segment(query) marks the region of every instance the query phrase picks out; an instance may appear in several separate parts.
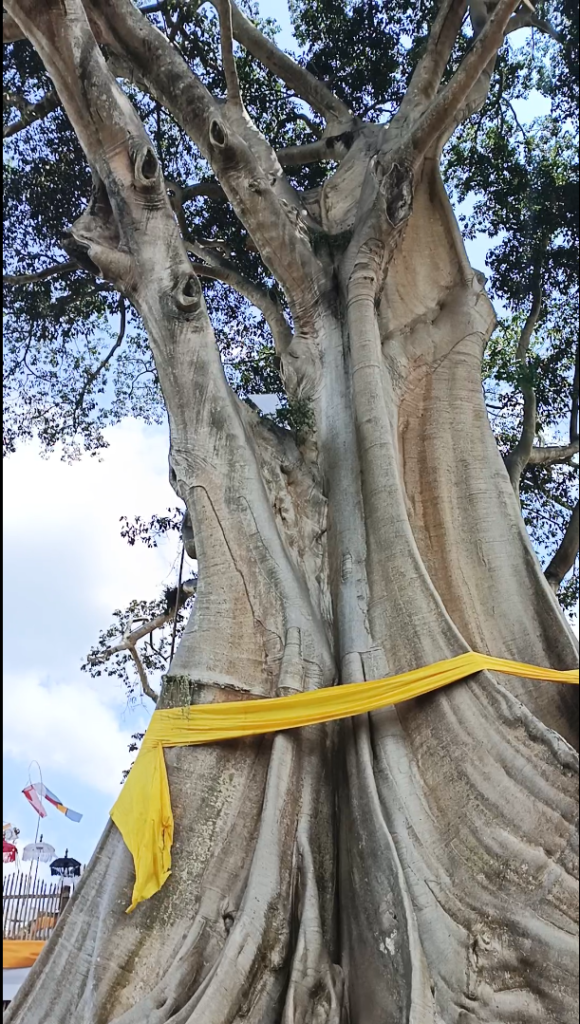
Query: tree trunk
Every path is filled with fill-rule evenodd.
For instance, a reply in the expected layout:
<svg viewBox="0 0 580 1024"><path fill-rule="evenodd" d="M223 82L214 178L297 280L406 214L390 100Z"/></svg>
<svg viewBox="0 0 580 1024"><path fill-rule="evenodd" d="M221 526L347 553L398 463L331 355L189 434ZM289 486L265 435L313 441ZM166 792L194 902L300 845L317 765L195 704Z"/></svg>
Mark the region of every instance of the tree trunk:
<svg viewBox="0 0 580 1024"><path fill-rule="evenodd" d="M93 147L97 197L73 229L74 243L132 298L147 328L169 414L171 480L191 515L200 568L195 609L166 679L158 707L275 695L389 675L472 650L563 669L576 664L576 643L528 541L513 491L487 421L481 390L481 357L495 319L478 274L471 269L432 154L409 165L364 131L322 195L325 237L306 259L302 227L260 211L274 185L230 173L232 138L244 140L243 117L223 109L213 131L213 158L232 203L253 221L255 242L290 296L296 333L281 355L286 383L310 407L313 429L301 451L284 432L255 417L227 388L199 287L181 246L154 156L131 121L128 160L98 146L66 80L66 63L87 53L59 36L59 66L40 32L27 26L87 151ZM158 893L126 916L133 883L132 860L114 826L109 824L63 919L4 1019L11 1024L494 1024L566 1024L575 1020L577 977L576 713L572 688L479 674L431 695L346 722L166 753L175 822L172 875ZM85 76L103 101L103 62L95 57ZM143 196L158 188L143 230ZM124 211L122 246L117 235L120 209Z"/></svg>

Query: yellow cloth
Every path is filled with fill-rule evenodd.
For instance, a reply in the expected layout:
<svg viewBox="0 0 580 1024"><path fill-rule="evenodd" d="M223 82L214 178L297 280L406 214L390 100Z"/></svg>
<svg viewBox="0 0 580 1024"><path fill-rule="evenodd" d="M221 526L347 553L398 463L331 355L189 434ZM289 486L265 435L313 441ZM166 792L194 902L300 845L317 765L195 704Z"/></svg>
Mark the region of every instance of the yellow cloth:
<svg viewBox="0 0 580 1024"><path fill-rule="evenodd" d="M110 813L134 859L136 878L130 911L160 889L170 873L173 835L173 818L163 748L207 743L285 730L353 716L408 700L439 688L482 670L488 670L525 678L566 683L578 683L578 670L557 671L470 652L465 654L389 678L318 689L283 697L197 705L155 711L138 755L119 797Z"/></svg>
<svg viewBox="0 0 580 1024"><path fill-rule="evenodd" d="M27 968L32 966L38 957L46 941L34 940L11 940L3 939L3 969Z"/></svg>

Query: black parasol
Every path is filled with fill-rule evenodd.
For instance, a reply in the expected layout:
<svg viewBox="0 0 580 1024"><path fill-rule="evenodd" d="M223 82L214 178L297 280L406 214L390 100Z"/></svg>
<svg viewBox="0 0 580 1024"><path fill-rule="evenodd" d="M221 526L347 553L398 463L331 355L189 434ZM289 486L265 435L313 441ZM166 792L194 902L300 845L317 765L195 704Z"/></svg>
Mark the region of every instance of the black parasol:
<svg viewBox="0 0 580 1024"><path fill-rule="evenodd" d="M81 870L81 866L80 862L73 858L68 857L68 848L64 857L55 859L50 865L51 876L58 876L70 878L80 876Z"/></svg>

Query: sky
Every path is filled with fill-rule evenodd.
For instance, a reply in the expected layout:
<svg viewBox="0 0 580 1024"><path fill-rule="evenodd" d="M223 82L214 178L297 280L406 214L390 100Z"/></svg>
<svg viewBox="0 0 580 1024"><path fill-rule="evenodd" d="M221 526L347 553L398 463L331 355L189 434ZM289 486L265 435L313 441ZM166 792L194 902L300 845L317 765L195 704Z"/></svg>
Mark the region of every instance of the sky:
<svg viewBox="0 0 580 1024"><path fill-rule="evenodd" d="M120 516L148 518L178 504L168 481L168 429L128 421L106 431L109 444L101 459L86 457L71 466L57 457L43 458L36 444L26 443L4 462L4 819L20 828L19 849L36 837L38 817L20 792L28 782L42 779L64 804L84 814L81 823L72 822L50 806L38 830L61 857L65 852L86 864L106 823L108 813L120 790L121 773L133 759L127 749L131 734L144 728L152 711L151 701L130 709L120 682L105 677L93 680L79 669L100 631L109 626L113 609L125 607L132 598L156 598L163 586L175 582L177 550L175 534L157 549L129 545L120 537ZM280 0L261 1L261 13L275 15L282 27L279 44L292 46L288 7ZM478 239L468 244L469 257L476 268L484 270L489 240ZM38 874L47 878L49 869L42 865ZM528 110L535 116L541 112L534 103Z"/></svg>

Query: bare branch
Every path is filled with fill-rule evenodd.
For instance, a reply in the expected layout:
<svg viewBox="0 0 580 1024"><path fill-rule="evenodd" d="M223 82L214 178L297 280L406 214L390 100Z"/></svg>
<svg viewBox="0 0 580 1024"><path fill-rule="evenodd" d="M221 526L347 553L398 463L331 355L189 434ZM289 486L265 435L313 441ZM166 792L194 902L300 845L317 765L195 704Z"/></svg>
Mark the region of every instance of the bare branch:
<svg viewBox="0 0 580 1024"><path fill-rule="evenodd" d="M125 303L123 297L119 295L119 307L120 321L118 335L113 345L107 354L101 361L95 370L90 373L87 378L75 403L74 410L74 418L76 421L76 415L82 407L87 391L92 384L109 363L115 353L119 348L123 342L126 328L126 316Z"/></svg>
<svg viewBox="0 0 580 1024"><path fill-rule="evenodd" d="M562 541L554 556L545 570L545 577L556 594L562 581L573 565L579 549L579 503L577 502L574 508Z"/></svg>
<svg viewBox="0 0 580 1024"><path fill-rule="evenodd" d="M140 8L141 13L145 14L149 14L156 13L163 10L166 6L166 0L160 0L160 2L154 3Z"/></svg>
<svg viewBox="0 0 580 1024"><path fill-rule="evenodd" d="M128 649L131 656L136 666L143 692L147 696L157 703L159 695L155 690L150 687L145 669L141 660L138 654L135 646L130 646Z"/></svg>
<svg viewBox="0 0 580 1024"><path fill-rule="evenodd" d="M227 92L227 101L241 104L241 96L233 49L232 20L232 10L230 0L212 0L219 17L221 54Z"/></svg>
<svg viewBox="0 0 580 1024"><path fill-rule="evenodd" d="M115 654L124 652L135 646L139 640L170 622L174 618L175 609L172 608L168 611L161 613L132 631L117 644L108 648L104 651L87 659L89 664L95 665L107 660ZM179 608L196 592L197 581L194 577L181 584Z"/></svg>
<svg viewBox="0 0 580 1024"><path fill-rule="evenodd" d="M534 387L526 383L522 383L521 388L524 406L522 427L520 437L514 449L507 454L504 461L515 493L519 496L519 491L522 473L530 458L536 433L537 404ZM533 295L532 306L521 333L516 350L516 359L525 370L526 359L534 329L541 311L542 299L542 288L538 273Z"/></svg>
<svg viewBox="0 0 580 1024"><path fill-rule="evenodd" d="M283 52L246 18L234 2L230 0L231 6L233 37L257 59L329 122L350 123L352 119L352 114L347 105L335 96L330 89ZM216 6L216 0L210 0Z"/></svg>
<svg viewBox="0 0 580 1024"><path fill-rule="evenodd" d="M21 113L21 118L17 121L3 127L3 139L9 138L23 130L31 124L47 115L59 106L59 100L56 92L50 91L37 103L31 104L16 94L4 93L3 98L11 105L17 106Z"/></svg>
<svg viewBox="0 0 580 1024"><path fill-rule="evenodd" d="M264 288L246 278L230 263L197 243L186 240L186 250L205 262L192 264L196 274L224 282L232 287L246 298L261 311L269 326L273 336L277 353L281 354L286 351L292 341L292 331L280 307Z"/></svg>
<svg viewBox="0 0 580 1024"><path fill-rule="evenodd" d="M75 260L70 260L50 266L41 271L18 275L4 275L3 280L4 284L13 285L18 285L32 283L62 274L68 273L80 269L78 264Z"/></svg>
<svg viewBox="0 0 580 1024"><path fill-rule="evenodd" d="M580 440L577 438L567 445L559 446L533 446L529 454L528 463L535 465L548 465L561 462L566 462L580 451Z"/></svg>

